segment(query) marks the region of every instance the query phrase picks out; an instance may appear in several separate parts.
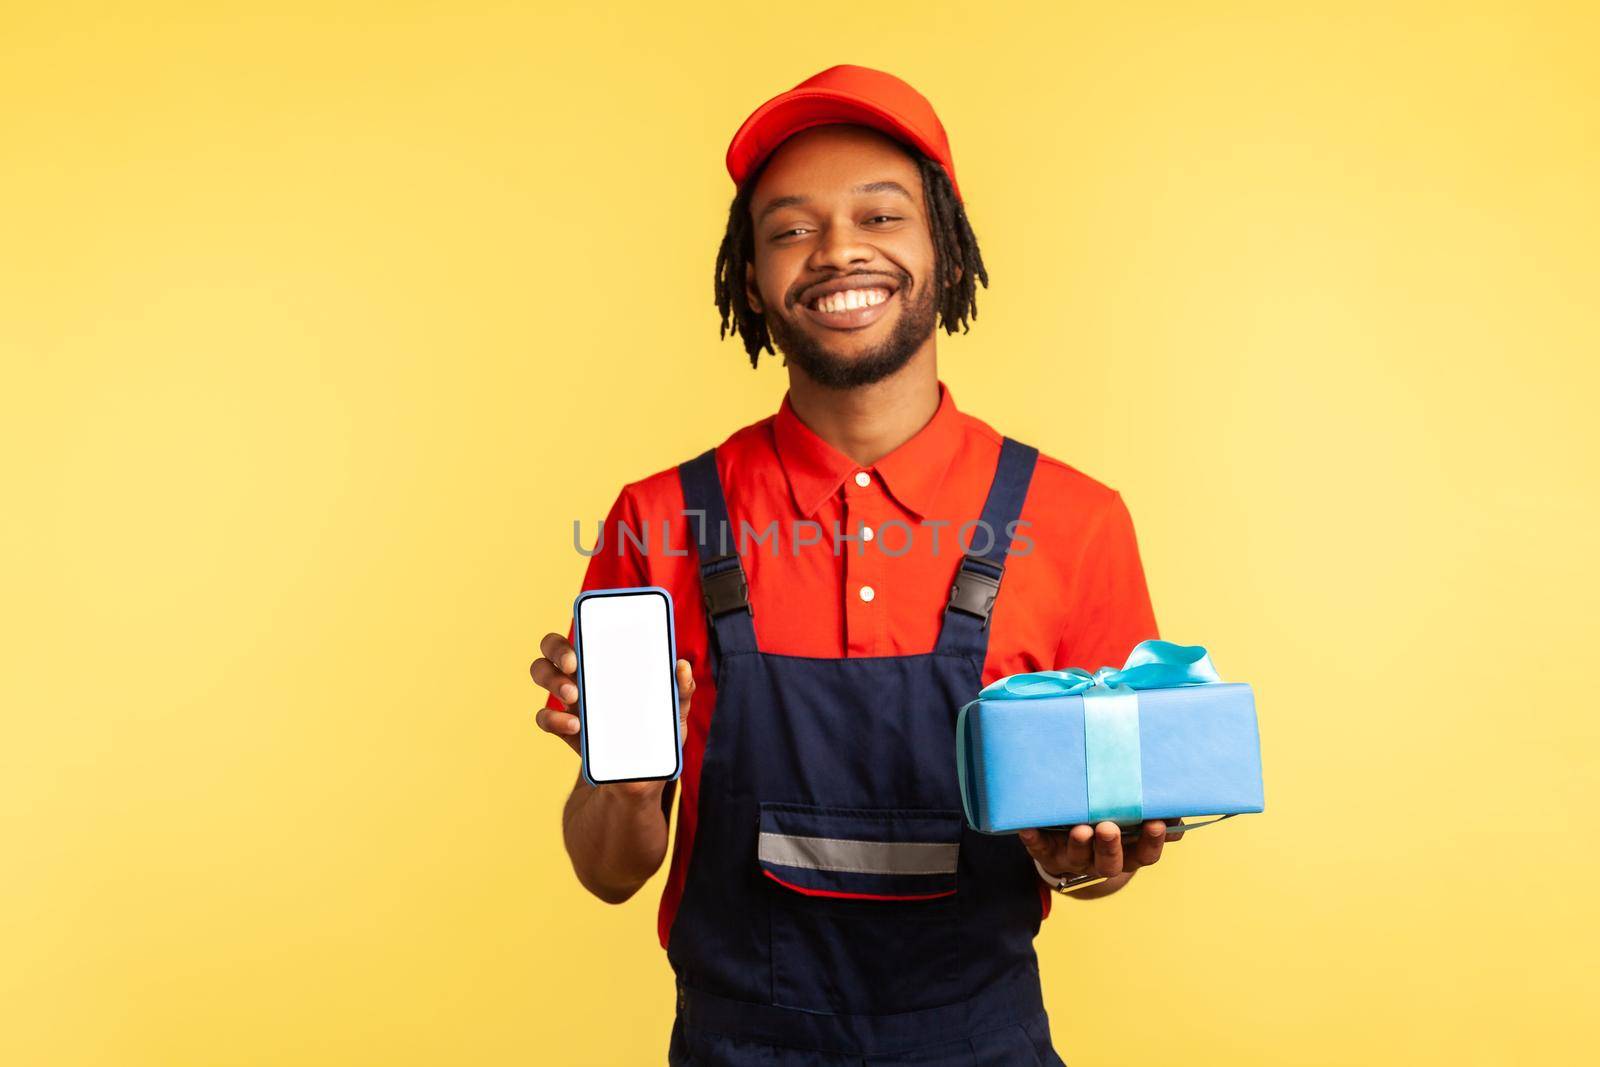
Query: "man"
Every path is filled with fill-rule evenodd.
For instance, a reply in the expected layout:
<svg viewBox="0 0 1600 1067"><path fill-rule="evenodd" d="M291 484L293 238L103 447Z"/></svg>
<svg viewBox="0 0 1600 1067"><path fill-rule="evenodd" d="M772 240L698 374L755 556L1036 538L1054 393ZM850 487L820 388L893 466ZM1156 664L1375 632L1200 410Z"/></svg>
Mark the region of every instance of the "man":
<svg viewBox="0 0 1600 1067"><path fill-rule="evenodd" d="M662 585L674 594L685 749L678 826L657 925L679 988L670 1064L1055 1064L1032 941L1057 888L1098 881L1067 896L1105 896L1161 856L1167 826L1150 820L1126 843L1114 822L991 837L965 827L954 767L954 715L988 681L1022 671L1120 663L1138 641L1158 636L1129 514L1118 492L961 412L936 372L936 323L950 332L976 314L975 281L988 279L957 186L946 134L928 102L897 77L850 65L833 67L757 108L732 139L726 160L737 189L717 264L717 303L755 365L774 340L785 356L790 386L777 413L739 430L712 451L624 487L607 518L583 588ZM626 901L665 861L673 789L655 781L589 787L579 775L564 812L564 840L580 883L607 902ZM537 724L577 748L571 629L545 636L530 673L550 695Z"/></svg>

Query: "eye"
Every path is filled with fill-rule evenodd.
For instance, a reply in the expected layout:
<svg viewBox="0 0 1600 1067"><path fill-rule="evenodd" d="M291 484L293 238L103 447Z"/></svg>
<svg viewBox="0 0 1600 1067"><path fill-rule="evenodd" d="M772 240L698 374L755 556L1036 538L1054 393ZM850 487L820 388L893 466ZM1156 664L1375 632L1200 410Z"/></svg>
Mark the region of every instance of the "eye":
<svg viewBox="0 0 1600 1067"><path fill-rule="evenodd" d="M792 229L775 234L773 240L780 240L793 234L807 232L805 228L801 227ZM886 215L878 215L867 218L866 222L874 222L880 219L888 221L902 221L901 217Z"/></svg>

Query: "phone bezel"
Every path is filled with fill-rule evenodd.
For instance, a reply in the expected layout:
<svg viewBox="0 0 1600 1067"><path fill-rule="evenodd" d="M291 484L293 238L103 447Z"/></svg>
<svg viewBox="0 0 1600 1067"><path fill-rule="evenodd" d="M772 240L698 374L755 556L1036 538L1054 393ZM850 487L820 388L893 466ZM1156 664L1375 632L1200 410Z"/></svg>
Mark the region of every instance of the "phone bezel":
<svg viewBox="0 0 1600 1067"><path fill-rule="evenodd" d="M574 648L578 663L576 680L579 693L577 712L580 724L581 773L590 786L646 781L674 781L680 776L683 768L683 729L678 715L679 693L676 678L675 616L671 594L663 587L650 586L591 590L583 592L575 599L573 609ZM596 779L591 773L587 740L588 734L584 694L582 634L582 607L585 601L593 599L642 595L660 596L665 611L670 665L669 680L675 742L675 766L672 772L666 775L610 779Z"/></svg>

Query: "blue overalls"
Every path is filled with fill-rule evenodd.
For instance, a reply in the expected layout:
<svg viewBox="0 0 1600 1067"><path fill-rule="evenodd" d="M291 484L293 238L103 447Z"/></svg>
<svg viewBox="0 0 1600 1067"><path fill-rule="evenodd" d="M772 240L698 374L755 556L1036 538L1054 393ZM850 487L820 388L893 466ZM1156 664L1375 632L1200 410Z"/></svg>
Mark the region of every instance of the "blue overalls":
<svg viewBox="0 0 1600 1067"><path fill-rule="evenodd" d="M678 1009L668 1057L672 1065L893 1065L1030 1067L1063 1064L1051 1044L1033 942L1042 918L1038 874L1018 837L976 834L964 822L954 763L955 715L980 690L989 615L1038 452L1007 437L981 516L994 536L987 552L983 526L974 531L959 567L936 647L931 653L830 659L768 653L758 649L748 593L712 449L678 467L688 510L704 512L704 523L690 521L709 620L717 699L703 756L696 837L667 950L678 981Z"/></svg>

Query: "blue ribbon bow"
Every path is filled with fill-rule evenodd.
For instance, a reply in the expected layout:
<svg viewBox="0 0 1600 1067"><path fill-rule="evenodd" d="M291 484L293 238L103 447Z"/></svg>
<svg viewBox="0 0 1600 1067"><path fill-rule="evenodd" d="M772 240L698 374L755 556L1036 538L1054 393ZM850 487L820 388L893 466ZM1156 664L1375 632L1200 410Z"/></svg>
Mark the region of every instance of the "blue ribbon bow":
<svg viewBox="0 0 1600 1067"><path fill-rule="evenodd" d="M1104 666L1091 673L1081 668L1023 673L1001 678L983 688L978 696L982 699L1024 699L1029 697L1071 695L1099 688L1114 689L1121 687L1140 689L1162 688L1222 681L1203 645L1185 646L1162 640L1152 639L1140 642L1130 653L1122 669Z"/></svg>
<svg viewBox="0 0 1600 1067"><path fill-rule="evenodd" d="M990 701L1083 695L1085 754L1088 785L1089 823L1107 819L1124 824L1141 822L1143 795L1140 744L1138 690L1222 682L1204 646L1187 646L1156 639L1141 641L1130 653L1122 669L1104 666L1091 673L1081 668L1022 673L998 679L981 690L978 699Z"/></svg>

